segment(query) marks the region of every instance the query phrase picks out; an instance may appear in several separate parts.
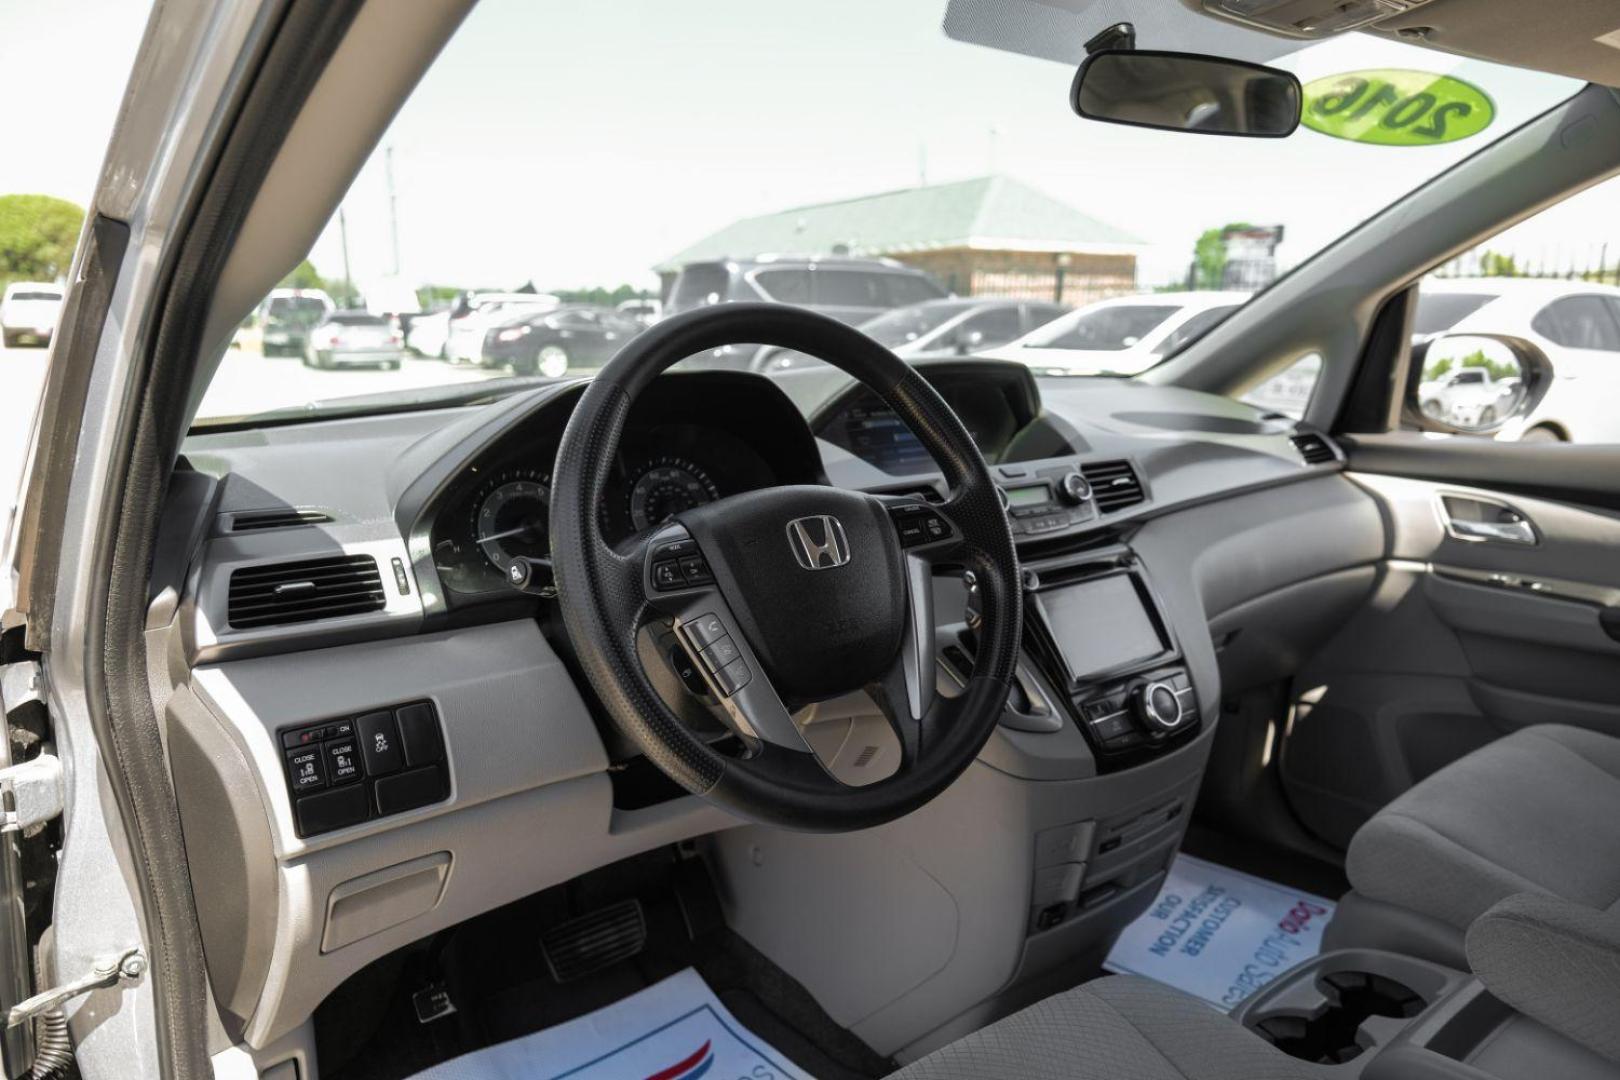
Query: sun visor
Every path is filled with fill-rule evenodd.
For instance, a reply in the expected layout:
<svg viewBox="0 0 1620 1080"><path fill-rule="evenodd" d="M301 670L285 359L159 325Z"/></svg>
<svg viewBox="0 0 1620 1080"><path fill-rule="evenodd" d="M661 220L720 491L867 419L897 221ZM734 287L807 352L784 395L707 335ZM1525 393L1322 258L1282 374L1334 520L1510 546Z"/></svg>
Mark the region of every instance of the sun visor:
<svg viewBox="0 0 1620 1080"><path fill-rule="evenodd" d="M1265 63L1304 46L1305 42L1279 38L1201 14L1169 0L948 0L943 28L948 37L963 42L1077 66L1085 55L1084 44L1105 28L1124 21L1134 24L1138 48L1185 51Z"/></svg>

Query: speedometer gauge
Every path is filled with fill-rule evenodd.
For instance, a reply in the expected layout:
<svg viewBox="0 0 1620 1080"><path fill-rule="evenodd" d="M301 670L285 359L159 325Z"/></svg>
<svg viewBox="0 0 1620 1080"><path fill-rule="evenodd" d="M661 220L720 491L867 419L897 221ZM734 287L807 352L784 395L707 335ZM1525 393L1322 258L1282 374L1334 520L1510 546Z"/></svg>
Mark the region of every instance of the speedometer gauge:
<svg viewBox="0 0 1620 1080"><path fill-rule="evenodd" d="M632 525L639 532L661 525L680 512L719 499L717 486L702 469L690 461L679 457L659 457L650 462L640 473L630 490L628 508Z"/></svg>
<svg viewBox="0 0 1620 1080"><path fill-rule="evenodd" d="M479 497L474 513L473 528L475 542L490 562L504 574L509 572L515 557L545 558L549 556L548 518L549 514L549 475L527 470L519 470L498 475Z"/></svg>

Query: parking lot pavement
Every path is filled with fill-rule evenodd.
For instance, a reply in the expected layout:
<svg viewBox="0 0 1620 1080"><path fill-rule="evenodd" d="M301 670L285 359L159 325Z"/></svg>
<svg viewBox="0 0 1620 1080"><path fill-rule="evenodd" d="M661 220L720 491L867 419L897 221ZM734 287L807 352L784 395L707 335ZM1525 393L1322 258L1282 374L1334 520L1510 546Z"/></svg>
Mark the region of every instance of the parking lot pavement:
<svg viewBox="0 0 1620 1080"><path fill-rule="evenodd" d="M407 358L396 372L367 369L318 370L305 367L297 358L266 358L257 352L232 348L226 353L203 404L202 415L238 415L320 400L430 386L478 381L498 376L500 372L453 366L441 361ZM48 351L42 348L0 348L0 522L13 499L21 473L26 446L45 373Z"/></svg>

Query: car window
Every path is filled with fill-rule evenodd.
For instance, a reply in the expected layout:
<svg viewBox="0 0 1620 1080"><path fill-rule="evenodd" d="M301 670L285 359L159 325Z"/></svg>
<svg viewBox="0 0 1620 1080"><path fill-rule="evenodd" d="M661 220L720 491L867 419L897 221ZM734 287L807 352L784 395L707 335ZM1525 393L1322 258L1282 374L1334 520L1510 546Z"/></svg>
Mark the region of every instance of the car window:
<svg viewBox="0 0 1620 1080"><path fill-rule="evenodd" d="M1003 344L1019 336L1021 332L1021 321L1017 307L1003 306L976 314L963 321L958 335L981 334L982 338L978 343L978 347L986 347Z"/></svg>
<svg viewBox="0 0 1620 1080"><path fill-rule="evenodd" d="M1102 308L1086 313L1064 329L1044 339L1039 336L1026 344L1032 348L1120 351L1130 348L1181 309L1172 305L1148 305L1120 304Z"/></svg>
<svg viewBox="0 0 1620 1080"><path fill-rule="evenodd" d="M1439 293L1420 289L1417 309L1414 315L1412 329L1413 335L1430 335L1446 331L1497 297L1487 293Z"/></svg>
<svg viewBox="0 0 1620 1080"><path fill-rule="evenodd" d="M950 320L960 315L969 303L915 305L898 308L860 324L860 329L879 343L890 348L898 347L932 332Z"/></svg>
<svg viewBox="0 0 1620 1080"><path fill-rule="evenodd" d="M887 306L902 306L942 298L947 295L946 291L928 278L917 275L895 273L884 276L887 287Z"/></svg>
<svg viewBox="0 0 1620 1080"><path fill-rule="evenodd" d="M729 272L725 267L717 265L686 266L677 279L669 301L672 311L679 311L725 300L729 284Z"/></svg>
<svg viewBox="0 0 1620 1080"><path fill-rule="evenodd" d="M1194 315L1171 332L1155 350L1156 354L1167 356L1172 355L1201 337L1227 318L1239 305L1234 304L1212 308Z"/></svg>
<svg viewBox="0 0 1620 1080"><path fill-rule="evenodd" d="M1605 298L1593 295L1566 297L1550 303L1537 314L1531 325L1534 330L1555 344L1569 348L1620 351L1620 325Z"/></svg>
<svg viewBox="0 0 1620 1080"><path fill-rule="evenodd" d="M1481 384L1486 380L1486 373L1479 369L1470 368L1455 372L1451 381L1455 384L1466 384L1470 383Z"/></svg>
<svg viewBox="0 0 1620 1080"><path fill-rule="evenodd" d="M846 306L884 308L895 306L891 300L891 279L898 275L824 268L819 268L810 275L813 288L814 304L822 306L835 307ZM773 296L783 299L772 289ZM897 282L893 287L900 287Z"/></svg>
<svg viewBox="0 0 1620 1080"><path fill-rule="evenodd" d="M807 269L772 269L757 272L753 277L755 283L769 299L779 302L808 305L814 302L811 271Z"/></svg>
<svg viewBox="0 0 1620 1080"><path fill-rule="evenodd" d="M331 315L325 321L330 324L349 326L389 326L388 320L380 316L364 313L339 312Z"/></svg>
<svg viewBox="0 0 1620 1080"><path fill-rule="evenodd" d="M1055 304L1027 304L1024 309L1024 332L1029 332L1043 326L1067 313L1069 309L1063 305Z"/></svg>
<svg viewBox="0 0 1620 1080"><path fill-rule="evenodd" d="M7 299L25 301L58 301L62 298L60 293L40 291L19 291L10 295Z"/></svg>

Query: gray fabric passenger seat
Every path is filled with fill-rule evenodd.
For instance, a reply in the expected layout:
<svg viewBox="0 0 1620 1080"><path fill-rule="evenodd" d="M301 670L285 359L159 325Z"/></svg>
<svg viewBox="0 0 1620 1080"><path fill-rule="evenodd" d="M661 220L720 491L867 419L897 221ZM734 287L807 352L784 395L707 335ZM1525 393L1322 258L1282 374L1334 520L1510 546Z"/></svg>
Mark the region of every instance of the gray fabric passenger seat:
<svg viewBox="0 0 1620 1080"><path fill-rule="evenodd" d="M1354 836L1347 855L1347 873L1352 885L1325 934L1324 948L1379 947L1424 957L1465 970L1464 933L1474 920L1499 901L1519 893L1546 894L1602 911L1620 911L1620 739L1567 725L1543 725L1519 730L1436 772L1385 807Z"/></svg>
<svg viewBox="0 0 1620 1080"><path fill-rule="evenodd" d="M1053 996L934 1052L892 1075L890 1080L1223 1080L1321 1080L1340 1075L1335 1066L1309 1064L1290 1057L1194 997L1136 976L1109 976Z"/></svg>

